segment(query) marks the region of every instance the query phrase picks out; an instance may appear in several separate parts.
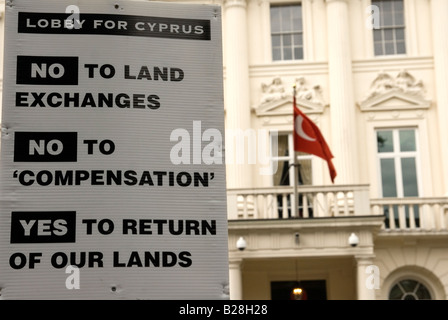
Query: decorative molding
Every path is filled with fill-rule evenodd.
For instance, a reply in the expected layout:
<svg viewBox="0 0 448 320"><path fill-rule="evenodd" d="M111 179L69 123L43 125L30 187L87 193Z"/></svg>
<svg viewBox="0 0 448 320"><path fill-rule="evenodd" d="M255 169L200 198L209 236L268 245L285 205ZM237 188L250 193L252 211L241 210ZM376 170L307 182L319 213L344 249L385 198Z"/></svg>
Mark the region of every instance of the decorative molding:
<svg viewBox="0 0 448 320"><path fill-rule="evenodd" d="M272 80L270 84L266 84L262 83L261 86L262 90L262 94L260 102L260 104L263 104L268 103L274 101L283 99L287 97L287 94L281 79L278 75L272 79Z"/></svg>
<svg viewBox="0 0 448 320"><path fill-rule="evenodd" d="M311 88L310 88L304 83L306 82L304 76L299 76L301 77L296 78L296 96L297 100L301 102L305 101L310 102L317 105L321 105L324 106L325 104L323 100L321 87L319 85L315 85Z"/></svg>
<svg viewBox="0 0 448 320"><path fill-rule="evenodd" d="M254 108L255 114L259 117L284 116L292 115L293 111L292 107L293 101L293 96L288 97L263 104L257 108ZM297 104L305 114L323 114L325 106L318 104L305 100L297 100Z"/></svg>
<svg viewBox="0 0 448 320"><path fill-rule="evenodd" d="M224 6L227 10L227 8L235 7L239 7L246 8L247 6L246 0L223 0Z"/></svg>
<svg viewBox="0 0 448 320"><path fill-rule="evenodd" d="M417 109L427 109L431 106L431 101L425 98L425 89L421 80L417 81L407 70L401 70L395 78L382 71L380 72L372 83L367 96L359 105L361 111L391 111Z"/></svg>
<svg viewBox="0 0 448 320"><path fill-rule="evenodd" d="M257 116L262 117L292 115L293 91L291 87L291 93L287 92L282 82L281 78L277 76L273 78L270 84L262 84L262 94L259 105L253 108ZM310 87L306 85L305 77L300 77L296 78L296 104L303 109L302 111L307 114L323 113L325 105L323 100L321 87L317 85Z"/></svg>

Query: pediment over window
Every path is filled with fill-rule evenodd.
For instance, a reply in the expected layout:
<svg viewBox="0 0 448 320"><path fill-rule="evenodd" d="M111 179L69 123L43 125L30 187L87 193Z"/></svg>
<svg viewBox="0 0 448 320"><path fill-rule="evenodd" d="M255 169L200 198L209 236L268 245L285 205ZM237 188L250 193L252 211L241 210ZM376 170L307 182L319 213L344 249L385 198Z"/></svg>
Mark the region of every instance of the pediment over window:
<svg viewBox="0 0 448 320"><path fill-rule="evenodd" d="M255 108L254 107L256 115L260 117L265 116L288 116L293 114L293 99L292 95L287 97L265 103ZM297 106L306 114L310 114L323 113L324 109L324 105L308 101L309 100L296 99Z"/></svg>
<svg viewBox="0 0 448 320"><path fill-rule="evenodd" d="M361 111L381 111L402 110L423 109L427 109L431 106L431 101L427 100L420 96L406 93L398 89L394 89L383 94L377 95L370 98L362 102L360 106Z"/></svg>
<svg viewBox="0 0 448 320"><path fill-rule="evenodd" d="M372 83L367 97L359 104L361 111L376 111L422 109L426 109L430 107L431 101L426 99L424 87L422 81L417 81L410 73L405 70L401 70L395 78L386 73L381 71Z"/></svg>

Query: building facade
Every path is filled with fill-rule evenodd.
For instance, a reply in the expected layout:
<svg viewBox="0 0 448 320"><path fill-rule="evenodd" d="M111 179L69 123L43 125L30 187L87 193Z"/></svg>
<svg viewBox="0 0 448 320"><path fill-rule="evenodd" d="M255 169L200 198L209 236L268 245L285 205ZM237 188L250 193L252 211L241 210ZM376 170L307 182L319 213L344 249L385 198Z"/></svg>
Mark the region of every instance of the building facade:
<svg viewBox="0 0 448 320"><path fill-rule="evenodd" d="M446 299L448 292L447 200L448 190L447 150L444 146L448 133L446 124L448 108L448 2L441 0L304 0L300 1L230 0L221 3L223 13L226 128L247 130L248 155L261 148L260 140L268 144L269 164L258 154L257 161L231 161L228 165L228 196L230 279L231 299L288 299L292 288L298 284L306 290L308 299ZM334 164L338 173L335 183L331 183L325 160L299 153L298 200L292 197L293 174L292 137L293 126L292 105L292 84L296 84L297 104L319 127L334 155ZM256 131L257 149L250 149L250 132ZM359 239L358 246L351 246L347 240L353 232ZM240 237L246 241L246 248L240 251L235 245ZM299 205L298 216L293 216L290 203ZM277 169L272 175L262 170Z"/></svg>
<svg viewBox="0 0 448 320"><path fill-rule="evenodd" d="M448 292L448 135L448 0L216 0L195 2L220 5L222 9L227 182L228 186L229 252L230 299L292 299L291 290L298 286L304 290L300 297L307 299L447 299ZM293 84L299 107L320 129L334 155L337 178L332 185L325 161L312 155L298 153L298 195L294 198L293 105ZM294 217L293 205L299 207Z"/></svg>

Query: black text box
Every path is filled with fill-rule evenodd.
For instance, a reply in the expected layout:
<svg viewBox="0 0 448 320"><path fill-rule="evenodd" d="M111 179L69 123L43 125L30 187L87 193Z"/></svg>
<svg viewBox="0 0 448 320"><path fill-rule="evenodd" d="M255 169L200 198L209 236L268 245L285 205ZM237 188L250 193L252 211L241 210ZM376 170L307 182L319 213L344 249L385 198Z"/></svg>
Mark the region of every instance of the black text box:
<svg viewBox="0 0 448 320"><path fill-rule="evenodd" d="M10 243L71 243L75 242L76 230L76 211L32 211L24 212L11 212L11 230Z"/></svg>
<svg viewBox="0 0 448 320"><path fill-rule="evenodd" d="M14 149L14 162L77 162L77 132L15 132Z"/></svg>
<svg viewBox="0 0 448 320"><path fill-rule="evenodd" d="M78 57L45 56L17 56L17 84L48 85L78 85Z"/></svg>

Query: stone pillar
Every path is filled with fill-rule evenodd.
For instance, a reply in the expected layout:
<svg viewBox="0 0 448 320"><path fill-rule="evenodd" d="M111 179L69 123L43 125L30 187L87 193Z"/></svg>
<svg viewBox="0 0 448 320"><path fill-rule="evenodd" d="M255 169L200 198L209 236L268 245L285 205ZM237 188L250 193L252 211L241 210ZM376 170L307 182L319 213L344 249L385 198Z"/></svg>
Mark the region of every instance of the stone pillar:
<svg viewBox="0 0 448 320"><path fill-rule="evenodd" d="M337 173L336 183L341 184L354 184L359 183L359 174L356 120L356 109L354 95L350 39L349 10L347 0L326 0L327 9L328 51L330 105L331 123L331 139L329 139L330 148L334 156L334 163Z"/></svg>
<svg viewBox="0 0 448 320"><path fill-rule="evenodd" d="M373 256L355 256L356 263L357 283L357 300L375 300L375 290L379 288L379 276L377 267L373 263Z"/></svg>
<svg viewBox="0 0 448 320"><path fill-rule="evenodd" d="M448 33L448 0L431 0L431 13L434 60L434 68L436 84L436 99L438 118L440 149L442 160L441 174L443 175L443 180L444 188L443 192L446 197L448 194L448 167L446 164L448 160L448 148L446 148L446 141L448 141L448 128L447 124L448 114Z"/></svg>
<svg viewBox="0 0 448 320"><path fill-rule="evenodd" d="M240 188L251 187L251 168L248 163L247 158L248 147L244 147L245 156L244 163L239 163L235 150L236 143L243 143L236 140L235 136L231 133L243 132L251 127L250 118L251 114L249 90L249 74L246 5L245 0L226 0L224 4L225 16L225 34L224 53L225 77L224 100L226 111L226 145L227 181L227 188Z"/></svg>
<svg viewBox="0 0 448 320"><path fill-rule="evenodd" d="M233 260L229 261L229 281L230 299L233 300L242 300L242 273L241 269L242 261L241 259L237 260Z"/></svg>

